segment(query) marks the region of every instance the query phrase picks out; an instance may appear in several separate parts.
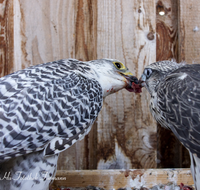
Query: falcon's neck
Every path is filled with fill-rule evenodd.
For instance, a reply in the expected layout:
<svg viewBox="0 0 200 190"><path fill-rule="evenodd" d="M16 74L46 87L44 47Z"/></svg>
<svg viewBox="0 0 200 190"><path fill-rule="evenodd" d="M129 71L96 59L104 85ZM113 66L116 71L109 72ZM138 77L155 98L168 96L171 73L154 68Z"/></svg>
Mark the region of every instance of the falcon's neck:
<svg viewBox="0 0 200 190"><path fill-rule="evenodd" d="M122 89L125 87L125 83L121 81L114 78L112 78L108 76L103 75L102 77L101 75L97 78L96 79L100 84L102 88L103 92L103 97L105 97Z"/></svg>
<svg viewBox="0 0 200 190"><path fill-rule="evenodd" d="M118 77L121 76L112 71L112 68L107 67L106 69L102 69L102 66L99 66L94 64L90 64L90 70L84 71L86 72L82 73L78 71L76 71L80 73L79 74L86 78L94 79L95 80L100 84L102 88L103 96L104 98L110 94L114 93L122 89L127 85L125 81L127 80L125 78L123 82L121 78Z"/></svg>

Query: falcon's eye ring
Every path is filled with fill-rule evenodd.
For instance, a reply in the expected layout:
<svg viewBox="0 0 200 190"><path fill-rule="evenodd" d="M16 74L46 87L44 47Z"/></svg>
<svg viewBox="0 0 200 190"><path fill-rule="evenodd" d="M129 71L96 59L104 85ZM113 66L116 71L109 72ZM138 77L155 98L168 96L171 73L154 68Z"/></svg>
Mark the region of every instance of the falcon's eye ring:
<svg viewBox="0 0 200 190"><path fill-rule="evenodd" d="M151 75L152 73L152 70L150 69L145 69L145 74L148 79Z"/></svg>
<svg viewBox="0 0 200 190"><path fill-rule="evenodd" d="M125 69L127 68L120 62L113 62L114 66L118 69L120 70Z"/></svg>

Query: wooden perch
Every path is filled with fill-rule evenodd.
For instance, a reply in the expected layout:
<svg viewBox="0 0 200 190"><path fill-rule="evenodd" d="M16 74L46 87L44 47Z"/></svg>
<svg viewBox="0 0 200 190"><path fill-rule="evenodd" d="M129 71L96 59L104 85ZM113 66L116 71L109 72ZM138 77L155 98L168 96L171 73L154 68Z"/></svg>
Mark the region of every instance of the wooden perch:
<svg viewBox="0 0 200 190"><path fill-rule="evenodd" d="M53 185L55 187L86 187L90 185L92 186L99 187L107 189L115 189L131 187L138 187L136 188L145 187L150 188L158 184L166 184L169 182L173 182L176 184L180 185L180 183L184 183L186 185L192 185L194 184L191 173L190 169L135 169L130 170L72 170L66 171L62 170L58 170Z"/></svg>

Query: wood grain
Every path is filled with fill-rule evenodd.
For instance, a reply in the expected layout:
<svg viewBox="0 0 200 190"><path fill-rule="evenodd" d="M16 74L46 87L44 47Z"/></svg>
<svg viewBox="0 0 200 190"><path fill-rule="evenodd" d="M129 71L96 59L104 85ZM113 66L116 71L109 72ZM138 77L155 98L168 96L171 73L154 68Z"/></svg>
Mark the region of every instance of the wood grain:
<svg viewBox="0 0 200 190"><path fill-rule="evenodd" d="M75 20L74 16L75 6L73 1L69 1L59 0L60 1L44 0L41 1L37 0L33 1L21 0L15 0L16 4L19 4L19 9L20 23L20 31L19 35L15 39L17 45L21 52L21 60L19 59L17 63L19 69L22 68L22 69L31 65L39 64L45 62L71 57L74 58L75 56L75 41L74 37L75 29L74 24Z"/></svg>
<svg viewBox="0 0 200 190"><path fill-rule="evenodd" d="M156 46L157 47L156 52L156 59L157 61L164 60L173 59L177 60L178 56L178 4L177 0L157 0L156 5L156 31L157 35ZM160 12L164 11L164 15L160 15Z"/></svg>
<svg viewBox="0 0 200 190"><path fill-rule="evenodd" d="M148 170L140 169L141 170L137 169L133 170L93 170L87 171L89 170L75 171L57 171L56 178L57 176L57 180L54 180L53 187L86 187L90 185L97 187L108 189L140 188L143 187L151 188L152 187L159 184L166 184L170 182L180 185L180 183L184 183L186 185L192 185L194 184L191 173L190 169L146 169Z"/></svg>
<svg viewBox="0 0 200 190"><path fill-rule="evenodd" d="M148 104L148 93L137 94L129 93L125 89L106 98L104 102L104 107L98 118L97 134L98 138L97 151L97 168L100 169L138 168L152 168L156 167L156 125L149 111ZM140 1L134 0L130 1L126 0L121 1L109 0L98 0L98 22L97 29L98 33L97 38L97 58L105 57L118 59L127 65L128 67L135 75L140 76L144 67L150 63L155 61L156 56L155 47L156 43L155 36L155 1Z"/></svg>
<svg viewBox="0 0 200 190"><path fill-rule="evenodd" d="M0 3L0 77L1 77L12 72L13 72L14 58L13 50L14 46L14 20L13 14L14 16L13 1L13 0L1 0Z"/></svg>
<svg viewBox="0 0 200 190"><path fill-rule="evenodd" d="M87 61L95 59L97 59L97 0L76 0L75 7L75 55L77 59Z"/></svg>
<svg viewBox="0 0 200 190"><path fill-rule="evenodd" d="M187 1L187 2L179 0L178 0L179 14L179 19L178 23L179 31L179 61L185 61L190 64L195 63L200 63L200 26L199 22L200 18L199 11L200 13L200 1L196 0Z"/></svg>
<svg viewBox="0 0 200 190"><path fill-rule="evenodd" d="M156 5L156 31L157 35L156 48L156 61L174 59L178 61L179 52L178 49L179 45L178 40L178 0L157 0ZM158 161L157 168L174 168L189 167L190 163L190 160L188 152L177 139L171 131L163 128L158 124L157 135L157 155ZM164 15L160 15L160 12L164 12Z"/></svg>

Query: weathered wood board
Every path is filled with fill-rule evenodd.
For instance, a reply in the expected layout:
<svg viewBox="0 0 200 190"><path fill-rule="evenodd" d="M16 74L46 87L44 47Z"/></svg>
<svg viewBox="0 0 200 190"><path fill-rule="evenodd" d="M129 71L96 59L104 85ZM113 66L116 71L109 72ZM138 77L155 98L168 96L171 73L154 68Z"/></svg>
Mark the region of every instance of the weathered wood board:
<svg viewBox="0 0 200 190"><path fill-rule="evenodd" d="M152 168L156 167L156 125L149 111L148 104L148 93L137 94L129 93L125 89L106 98L104 102L104 107L98 118L97 129L98 142L97 143L97 169L139 168ZM138 77L142 72L144 67L150 63L155 61L156 56L155 19L155 1L151 1L125 0L121 1L109 0L99 0L98 3L97 29L98 33L97 38L97 57L113 57L124 62L133 73Z"/></svg>
<svg viewBox="0 0 200 190"><path fill-rule="evenodd" d="M198 0L194 0L186 1L178 0L179 16L178 24L179 30L179 61L185 61L190 64L195 63L200 63L200 13L199 15L200 9L200 1Z"/></svg>
<svg viewBox="0 0 200 190"><path fill-rule="evenodd" d="M16 69L22 69L29 66L63 58L75 57L75 39L74 37L75 29L74 25L75 21L74 14L75 8L74 1L70 1L58 0L60 1L44 0L40 1L14 0L15 13L14 17L18 17L18 21L15 21L15 28L18 32L15 36L15 49L16 54L15 61Z"/></svg>
<svg viewBox="0 0 200 190"><path fill-rule="evenodd" d="M156 0L156 32L157 36L156 41L156 59L157 61L164 60L173 59L177 60L178 58L178 4L177 0Z"/></svg>
<svg viewBox="0 0 200 190"><path fill-rule="evenodd" d="M156 32L157 36L156 41L156 61L175 59L178 62L178 54L179 56L178 47L179 43L178 42L178 0L157 0L156 5ZM160 168L176 168L189 167L190 164L190 160L188 152L178 140L172 132L158 125L157 132L157 160L158 158L157 167Z"/></svg>
<svg viewBox="0 0 200 190"><path fill-rule="evenodd" d="M34 1L24 0L9 0L13 3L14 15L14 61L13 70L18 70L32 65L64 58L75 58L85 61L100 58L115 58L125 63L134 74L139 76L145 66L156 60L156 39L155 32L156 28L155 17L155 1L128 0L122 1L108 0L94 0L90 1L84 0L61 0L57 1L51 0ZM143 94L137 95L124 90L105 99L105 105L92 131L87 137L70 148L65 152L61 154L58 163L58 169L85 169L126 168L152 168L156 167L156 125L148 109L148 94L144 92Z"/></svg>
<svg viewBox="0 0 200 190"><path fill-rule="evenodd" d="M52 186L57 187L85 187L89 186L89 185L106 189L134 188L146 187L149 188L159 184L166 184L172 182L178 185L182 183L186 185L192 185L194 184L191 173L189 169L146 169L148 170L140 169L134 170L89 170L63 171L61 170L57 171L56 178L54 181Z"/></svg>
<svg viewBox="0 0 200 190"><path fill-rule="evenodd" d="M14 15L13 1L11 0L1 0L0 3L0 77L1 77L8 74L13 71L14 63L14 55L13 51L14 45L14 29L13 25L14 23L14 19L13 15Z"/></svg>

